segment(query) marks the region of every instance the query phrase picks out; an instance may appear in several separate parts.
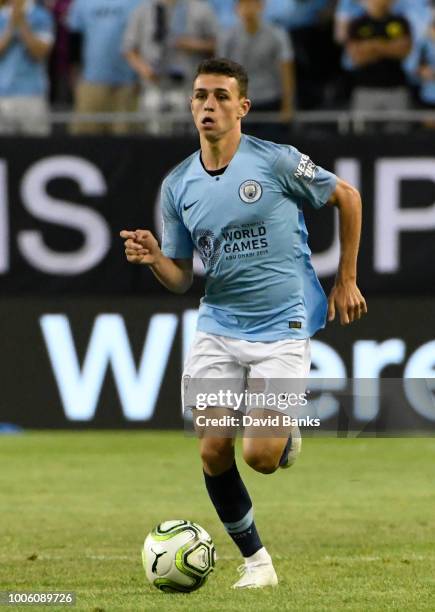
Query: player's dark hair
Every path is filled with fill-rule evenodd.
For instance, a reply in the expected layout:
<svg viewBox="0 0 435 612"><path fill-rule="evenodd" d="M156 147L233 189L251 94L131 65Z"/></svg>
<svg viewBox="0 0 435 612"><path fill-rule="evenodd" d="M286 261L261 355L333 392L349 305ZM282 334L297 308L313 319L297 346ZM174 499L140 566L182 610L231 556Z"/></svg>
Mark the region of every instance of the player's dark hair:
<svg viewBox="0 0 435 612"><path fill-rule="evenodd" d="M204 60L199 65L194 80L201 74L213 74L222 75L235 78L237 80L239 89L240 97L247 97L248 93L248 76L244 68L240 64L224 58L214 58L212 59Z"/></svg>

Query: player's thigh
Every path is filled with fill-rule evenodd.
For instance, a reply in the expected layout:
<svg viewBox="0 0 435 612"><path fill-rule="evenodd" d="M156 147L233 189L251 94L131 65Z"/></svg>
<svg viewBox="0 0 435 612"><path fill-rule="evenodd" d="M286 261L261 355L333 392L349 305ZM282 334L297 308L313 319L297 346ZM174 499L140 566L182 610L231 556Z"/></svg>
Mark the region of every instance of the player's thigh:
<svg viewBox="0 0 435 612"><path fill-rule="evenodd" d="M229 400L233 399L233 393L243 393L245 382L245 369L231 352L225 338L202 332L197 332L187 357L182 376L182 397L184 410L196 408L201 409L216 407L221 408L233 407ZM227 391L231 391L231 396L227 395Z"/></svg>
<svg viewBox="0 0 435 612"><path fill-rule="evenodd" d="M301 408L306 402L304 395L311 362L310 345L309 338L300 340L288 340L269 343L265 346L255 345L255 359L250 366L248 381L247 423L245 427L243 441L243 454L246 461L252 467L266 473L275 470L288 439L293 430L291 419L298 416Z"/></svg>
<svg viewBox="0 0 435 612"><path fill-rule="evenodd" d="M262 343L258 353L254 362L250 364L249 378L276 379L285 379L289 378L302 379L307 379L311 364L310 338L305 339L297 340L291 339L269 343Z"/></svg>
<svg viewBox="0 0 435 612"><path fill-rule="evenodd" d="M246 422L243 438L243 456L246 463L259 471L266 473L272 472L277 468L285 446L292 430L290 422L285 421L287 415L276 411L262 408L252 408L245 418Z"/></svg>
<svg viewBox="0 0 435 612"><path fill-rule="evenodd" d="M247 381L250 401L247 406L247 411L256 407L262 407L275 410L280 413L297 416L300 408L306 405L305 392L311 363L310 342L309 338L300 340L288 340L272 343L264 353L264 347L256 348L257 354L256 359L250 364L249 375Z"/></svg>
<svg viewBox="0 0 435 612"><path fill-rule="evenodd" d="M234 457L234 440L237 433L237 427L231 419L236 412L226 402L226 393L229 389L233 393L243 393L245 380L245 370L231 353L225 340L221 337L201 332L197 332L187 357L182 378L182 401L186 419L191 413L195 430L200 440L200 453L205 469L210 473L219 473L231 467Z"/></svg>

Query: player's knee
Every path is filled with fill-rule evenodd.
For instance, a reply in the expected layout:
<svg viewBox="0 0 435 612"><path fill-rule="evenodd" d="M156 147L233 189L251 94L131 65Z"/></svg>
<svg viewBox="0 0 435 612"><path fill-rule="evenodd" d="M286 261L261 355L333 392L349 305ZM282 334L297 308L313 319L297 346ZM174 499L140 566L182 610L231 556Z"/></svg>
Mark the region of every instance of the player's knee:
<svg viewBox="0 0 435 612"><path fill-rule="evenodd" d="M278 463L276 458L273 453L263 449L262 450L252 449L244 451L244 459L247 464L256 471L265 474L270 474L275 472L278 467Z"/></svg>
<svg viewBox="0 0 435 612"><path fill-rule="evenodd" d="M233 447L224 441L214 438L207 440L207 443L202 445L200 455L205 471L211 475L217 475L229 469L234 461L234 451Z"/></svg>

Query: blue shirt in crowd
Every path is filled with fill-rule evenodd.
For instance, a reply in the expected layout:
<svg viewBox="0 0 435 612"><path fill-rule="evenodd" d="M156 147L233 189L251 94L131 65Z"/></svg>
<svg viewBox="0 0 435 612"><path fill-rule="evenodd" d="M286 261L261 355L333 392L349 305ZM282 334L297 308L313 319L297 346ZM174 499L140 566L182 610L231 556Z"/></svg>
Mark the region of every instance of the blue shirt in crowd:
<svg viewBox="0 0 435 612"><path fill-rule="evenodd" d="M427 65L435 72L435 36L429 36L422 41L419 51L419 58L422 63ZM426 103L435 107L435 78L428 80L421 80L420 96L421 100Z"/></svg>
<svg viewBox="0 0 435 612"><path fill-rule="evenodd" d="M291 30L300 28L313 26L317 24L319 15L330 3L330 0L269 0L265 9L265 17L269 20L279 24Z"/></svg>
<svg viewBox="0 0 435 612"><path fill-rule="evenodd" d="M230 28L237 24L238 20L235 8L236 4L236 0L208 0L214 11L218 20L220 28L226 29Z"/></svg>
<svg viewBox="0 0 435 612"><path fill-rule="evenodd" d="M269 142L243 135L238 150L223 174L213 177L203 167L198 151L175 168L164 181L162 188L163 233L162 252L170 258L191 258L195 247L199 252L206 272L206 291L199 310L198 331L253 341L272 341L290 338L300 339L310 337L325 324L327 305L326 298L311 263L302 205L308 200L315 208L323 207L337 186L335 175L319 167L293 147Z"/></svg>
<svg viewBox="0 0 435 612"><path fill-rule="evenodd" d="M319 12L328 5L330 0L265 0L263 17L265 21L278 25L286 29L298 28L312 25L316 22ZM215 12L221 27L225 29L231 28L238 24L238 18L236 10L237 0L208 0Z"/></svg>
<svg viewBox="0 0 435 612"><path fill-rule="evenodd" d="M113 85L120 85L134 82L137 78L123 56L121 49L123 36L129 15L143 0L82 0L73 0L67 19L70 29L83 34L83 79L90 82Z"/></svg>
<svg viewBox="0 0 435 612"><path fill-rule="evenodd" d="M33 59L17 32L10 45L0 56L0 96L45 96L48 90L48 81L46 65L44 61ZM32 32L42 40L48 42L52 42L54 37L54 25L52 17L48 10L30 2L26 8L26 19ZM4 35L9 25L11 13L11 8L7 6L0 9L0 36Z"/></svg>

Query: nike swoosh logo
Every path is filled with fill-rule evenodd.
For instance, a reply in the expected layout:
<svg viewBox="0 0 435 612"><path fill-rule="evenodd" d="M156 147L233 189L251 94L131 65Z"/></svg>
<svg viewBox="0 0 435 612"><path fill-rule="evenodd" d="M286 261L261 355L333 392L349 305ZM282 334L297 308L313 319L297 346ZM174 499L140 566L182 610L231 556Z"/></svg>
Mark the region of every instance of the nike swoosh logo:
<svg viewBox="0 0 435 612"><path fill-rule="evenodd" d="M192 203L188 205L184 204L183 209L185 211L186 211L195 205L199 200L197 200Z"/></svg>

